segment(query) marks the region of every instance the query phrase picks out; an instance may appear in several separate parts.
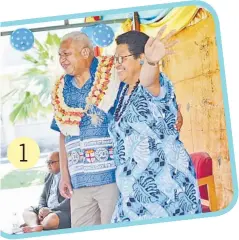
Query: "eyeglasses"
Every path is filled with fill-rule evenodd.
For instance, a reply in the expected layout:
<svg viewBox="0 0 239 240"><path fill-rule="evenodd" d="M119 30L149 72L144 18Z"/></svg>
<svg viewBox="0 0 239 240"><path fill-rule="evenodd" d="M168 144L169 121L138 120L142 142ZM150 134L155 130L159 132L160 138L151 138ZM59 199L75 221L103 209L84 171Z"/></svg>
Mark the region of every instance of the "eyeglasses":
<svg viewBox="0 0 239 240"><path fill-rule="evenodd" d="M124 56L117 56L119 57L114 56L114 64L119 63L117 64L122 64L125 57L126 58L130 56L138 55L138 53L134 53L136 54L132 54Z"/></svg>
<svg viewBox="0 0 239 240"><path fill-rule="evenodd" d="M46 163L48 165L52 165L57 162L60 162L58 161L47 160Z"/></svg>

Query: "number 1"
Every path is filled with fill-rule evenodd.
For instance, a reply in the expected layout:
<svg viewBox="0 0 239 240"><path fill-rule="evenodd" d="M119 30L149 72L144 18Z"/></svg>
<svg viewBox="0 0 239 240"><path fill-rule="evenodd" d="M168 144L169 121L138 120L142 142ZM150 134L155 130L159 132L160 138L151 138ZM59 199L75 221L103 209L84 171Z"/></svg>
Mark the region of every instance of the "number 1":
<svg viewBox="0 0 239 240"><path fill-rule="evenodd" d="M22 162L27 162L27 160L25 158L25 144L21 144L19 145L23 147L23 159L19 161Z"/></svg>

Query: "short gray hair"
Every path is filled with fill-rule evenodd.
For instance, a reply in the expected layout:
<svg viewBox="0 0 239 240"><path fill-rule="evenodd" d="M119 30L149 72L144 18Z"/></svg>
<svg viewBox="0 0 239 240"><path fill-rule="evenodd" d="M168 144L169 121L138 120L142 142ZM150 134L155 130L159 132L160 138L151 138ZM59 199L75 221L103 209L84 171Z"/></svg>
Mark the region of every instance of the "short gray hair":
<svg viewBox="0 0 239 240"><path fill-rule="evenodd" d="M61 43L66 40L71 39L74 41L80 42L85 44L92 52L93 50L93 44L89 37L85 34L79 31L76 31L69 33L63 36L61 40Z"/></svg>

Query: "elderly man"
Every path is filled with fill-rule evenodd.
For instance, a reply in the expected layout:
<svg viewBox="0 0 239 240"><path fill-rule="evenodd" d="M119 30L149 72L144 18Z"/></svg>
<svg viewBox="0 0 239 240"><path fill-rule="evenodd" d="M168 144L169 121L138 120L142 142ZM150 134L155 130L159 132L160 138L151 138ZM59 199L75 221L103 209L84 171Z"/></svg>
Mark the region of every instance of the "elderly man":
<svg viewBox="0 0 239 240"><path fill-rule="evenodd" d="M70 213L70 203L69 199L65 199L60 195L58 187L60 176L59 156L59 152L54 152L49 155L47 162L49 173L45 179L45 183L43 191L40 197L39 205L36 207L31 207L25 210L23 214L23 218L25 223L22 228L22 232L38 232L44 230L49 230L67 228L71 228Z"/></svg>
<svg viewBox="0 0 239 240"><path fill-rule="evenodd" d="M66 74L61 82L57 84L61 86L55 91L58 95L54 98L55 118L51 128L60 132L60 150L61 176L60 191L63 197L71 198L71 226L75 227L110 223L112 215L118 196L118 190L115 181L115 167L113 159L112 144L108 131L108 115L94 105L89 106L87 99L89 99L91 90L95 83L96 75L102 72L106 73L106 69L99 69L104 62L94 57L94 53L92 44L86 35L79 32L73 32L63 37L59 48L60 63ZM79 133L73 135L71 132L68 136L64 128L64 118L67 114L67 110L76 115L80 115L81 119L77 125L77 129L81 129ZM57 111L58 109L62 109L62 119ZM102 86L105 84L102 76ZM66 104L71 109L64 108ZM74 125L74 120L70 127ZM59 105L57 110L57 102Z"/></svg>
<svg viewBox="0 0 239 240"><path fill-rule="evenodd" d="M113 156L113 145L108 132L108 125L111 117L114 111L120 91L123 87L115 79L113 63L113 57L108 57L95 58L92 43L86 35L80 32L72 32L63 37L59 48L60 63L66 74L57 82L53 93L54 119L51 126L52 129L60 132L60 154L61 172L60 191L63 196L71 199L71 226L75 227L110 223L118 196L118 190L115 181L115 166Z"/></svg>

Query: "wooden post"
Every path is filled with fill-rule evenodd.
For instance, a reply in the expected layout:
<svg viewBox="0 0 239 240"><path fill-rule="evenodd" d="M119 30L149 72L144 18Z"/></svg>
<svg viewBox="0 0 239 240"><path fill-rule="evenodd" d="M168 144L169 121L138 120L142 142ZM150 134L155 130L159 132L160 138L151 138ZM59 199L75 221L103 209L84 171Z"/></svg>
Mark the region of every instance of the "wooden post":
<svg viewBox="0 0 239 240"><path fill-rule="evenodd" d="M133 30L140 31L140 23L139 16L138 12L134 12L133 17L134 21L133 24Z"/></svg>

